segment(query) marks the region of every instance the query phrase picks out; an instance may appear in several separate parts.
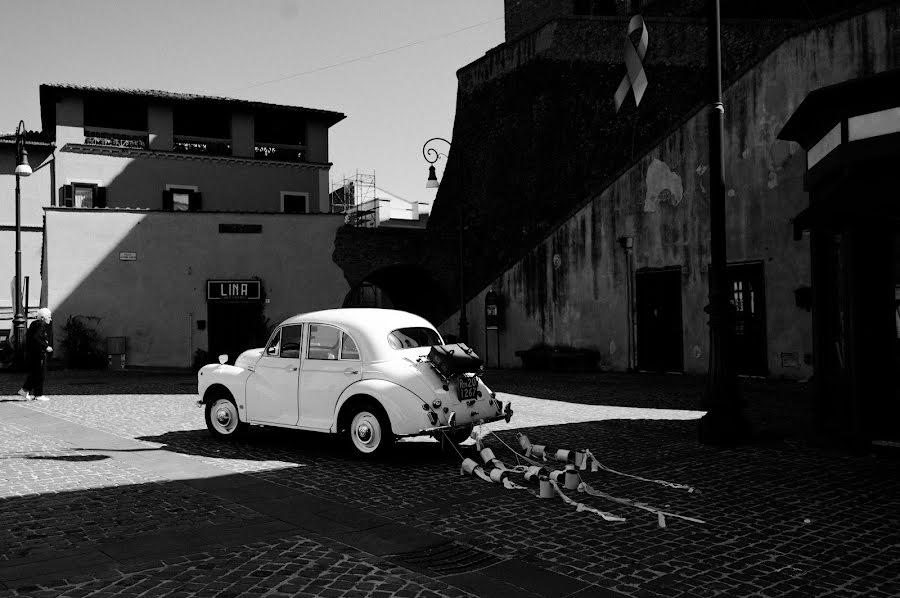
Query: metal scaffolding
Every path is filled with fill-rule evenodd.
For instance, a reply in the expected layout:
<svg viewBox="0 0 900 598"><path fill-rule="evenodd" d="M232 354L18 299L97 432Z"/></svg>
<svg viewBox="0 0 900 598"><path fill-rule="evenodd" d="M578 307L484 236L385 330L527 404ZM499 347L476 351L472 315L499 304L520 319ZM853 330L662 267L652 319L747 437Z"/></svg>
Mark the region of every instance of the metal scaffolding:
<svg viewBox="0 0 900 598"><path fill-rule="evenodd" d="M358 171L354 174L332 182L330 197L332 213L338 213L345 214L345 221L349 224L360 227L377 227L378 223L377 212L378 203L375 183L375 174L362 173Z"/></svg>

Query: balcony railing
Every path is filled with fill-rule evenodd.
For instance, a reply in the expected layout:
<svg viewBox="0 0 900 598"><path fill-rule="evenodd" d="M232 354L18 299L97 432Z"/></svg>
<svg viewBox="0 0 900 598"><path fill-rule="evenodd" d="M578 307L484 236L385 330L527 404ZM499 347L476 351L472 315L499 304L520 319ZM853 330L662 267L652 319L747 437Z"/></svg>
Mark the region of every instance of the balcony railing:
<svg viewBox="0 0 900 598"><path fill-rule="evenodd" d="M261 160L271 160L291 162L307 162L307 151L305 147L292 145L257 143L254 148L254 158Z"/></svg>
<svg viewBox="0 0 900 598"><path fill-rule="evenodd" d="M139 149L147 149L149 146L149 136L147 132L94 128L85 128L84 132L86 145L102 146Z"/></svg>
<svg viewBox="0 0 900 598"><path fill-rule="evenodd" d="M179 136L174 136L173 151L180 153L199 154L215 156L232 156L231 144L229 140L189 136Z"/></svg>

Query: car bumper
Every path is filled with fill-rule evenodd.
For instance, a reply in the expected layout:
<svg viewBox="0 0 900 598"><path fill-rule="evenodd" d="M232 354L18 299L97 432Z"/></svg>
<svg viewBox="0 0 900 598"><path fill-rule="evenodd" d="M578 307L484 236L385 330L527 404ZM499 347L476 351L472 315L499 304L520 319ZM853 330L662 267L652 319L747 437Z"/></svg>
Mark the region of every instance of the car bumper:
<svg viewBox="0 0 900 598"><path fill-rule="evenodd" d="M478 425L503 420L509 423L514 413L511 407L511 402L507 402L502 412L495 415L477 419L463 424L457 424L451 423L447 425L437 426L422 429L417 432L408 434L398 434L397 438L425 435L436 435L442 433L448 433Z"/></svg>

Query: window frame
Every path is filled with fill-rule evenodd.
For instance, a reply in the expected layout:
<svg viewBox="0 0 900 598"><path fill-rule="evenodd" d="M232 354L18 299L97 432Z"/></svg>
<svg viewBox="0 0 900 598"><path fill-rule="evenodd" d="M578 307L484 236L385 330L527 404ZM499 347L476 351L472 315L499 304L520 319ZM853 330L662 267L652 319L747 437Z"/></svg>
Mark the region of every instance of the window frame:
<svg viewBox="0 0 900 598"><path fill-rule="evenodd" d="M295 323L293 324L286 324L278 328L280 334L279 357L285 359L292 359L301 360L303 353L304 327L303 323ZM300 329L300 337L297 350L297 356L283 357L284 336L283 332L285 328L293 328L295 327Z"/></svg>
<svg viewBox="0 0 900 598"><path fill-rule="evenodd" d="M95 208L99 198L99 190L102 186L100 181L93 179L67 179L65 185L71 187L72 201L72 206L65 205L66 199L64 190L61 198L59 207L63 207L72 209L90 209ZM88 208L82 206L76 205L75 194L76 187L87 188L92 188L92 193L91 197L92 205Z"/></svg>
<svg viewBox="0 0 900 598"><path fill-rule="evenodd" d="M338 358L339 361L361 361L362 357L359 349L359 345L353 337L353 336L341 329L341 335L339 343L339 347ZM357 358L345 358L343 353L344 345L344 336L350 339L356 349Z"/></svg>
<svg viewBox="0 0 900 598"><path fill-rule="evenodd" d="M281 339L281 325L274 330L266 344L263 349L263 357L280 357ZM269 353L269 349L277 336L278 342L276 347L276 351L273 355Z"/></svg>
<svg viewBox="0 0 900 598"><path fill-rule="evenodd" d="M310 322L306 324L311 328L308 331L304 351L307 360L322 361L326 362L340 361L342 338L342 334L346 332L340 327L333 324L322 322ZM310 354L311 344L313 336L311 329L314 326L326 326L335 330L339 333L337 341L335 356L334 359L317 357L311 357Z"/></svg>
<svg viewBox="0 0 900 598"><path fill-rule="evenodd" d="M194 194L199 194L199 188L197 185L165 184L165 191L172 194L172 209L164 211L179 212L186 212L197 211L191 209L191 199ZM188 197L187 210L176 210L174 199L176 193L182 195L186 193Z"/></svg>
<svg viewBox="0 0 900 598"><path fill-rule="evenodd" d="M304 200L304 211L300 212L289 212L292 214L310 214L309 192L293 191L280 191L280 213L289 213L285 211L285 196L302 196Z"/></svg>

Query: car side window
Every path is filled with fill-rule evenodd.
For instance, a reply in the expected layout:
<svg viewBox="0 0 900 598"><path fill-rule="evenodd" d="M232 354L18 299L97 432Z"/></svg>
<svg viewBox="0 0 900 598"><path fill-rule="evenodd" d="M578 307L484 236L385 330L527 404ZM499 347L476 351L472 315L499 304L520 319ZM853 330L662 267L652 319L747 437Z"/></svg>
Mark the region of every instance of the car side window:
<svg viewBox="0 0 900 598"><path fill-rule="evenodd" d="M351 337L347 334L342 332L341 337L342 338L340 359L345 360L360 360L359 352L355 343Z"/></svg>
<svg viewBox="0 0 900 598"><path fill-rule="evenodd" d="M337 360L340 336L340 332L336 327L320 324L310 324L309 329L309 337L307 358L313 360Z"/></svg>
<svg viewBox="0 0 900 598"><path fill-rule="evenodd" d="M287 359L299 359L300 353L302 334L302 325L296 325L284 326L281 331L281 357Z"/></svg>
<svg viewBox="0 0 900 598"><path fill-rule="evenodd" d="M278 329L273 335L265 349L264 354L266 356L271 356L275 357L279 356L280 343L281 339L281 329Z"/></svg>

